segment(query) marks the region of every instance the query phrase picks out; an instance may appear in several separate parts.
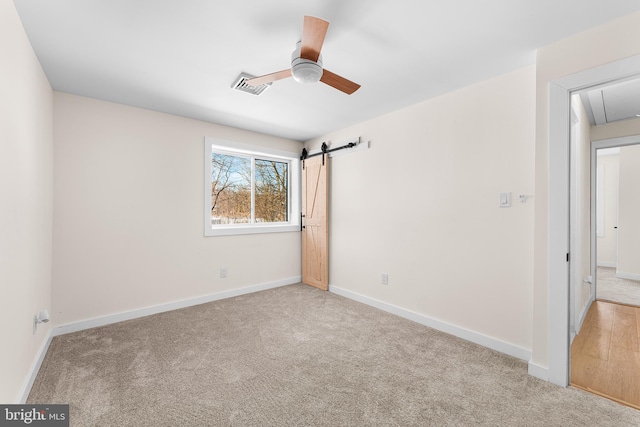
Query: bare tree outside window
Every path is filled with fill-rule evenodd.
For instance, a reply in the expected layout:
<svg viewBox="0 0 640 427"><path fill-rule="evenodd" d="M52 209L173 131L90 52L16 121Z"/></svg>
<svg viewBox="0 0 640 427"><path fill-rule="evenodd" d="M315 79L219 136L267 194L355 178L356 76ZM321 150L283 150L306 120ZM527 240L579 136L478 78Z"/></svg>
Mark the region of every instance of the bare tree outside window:
<svg viewBox="0 0 640 427"><path fill-rule="evenodd" d="M255 159L255 214L256 222L286 222L288 211L288 163L268 160L261 160Z"/></svg>
<svg viewBox="0 0 640 427"><path fill-rule="evenodd" d="M287 222L289 209L288 203L289 169L289 163L223 154L213 152L211 160L211 223L223 225L232 224L246 224L252 222L252 210L255 223ZM252 205L252 163L253 165L254 188L253 207Z"/></svg>
<svg viewBox="0 0 640 427"><path fill-rule="evenodd" d="M249 223L251 218L251 158L246 158L216 153L212 153L211 192L211 207L212 224L228 224ZM247 169L249 174L247 178Z"/></svg>

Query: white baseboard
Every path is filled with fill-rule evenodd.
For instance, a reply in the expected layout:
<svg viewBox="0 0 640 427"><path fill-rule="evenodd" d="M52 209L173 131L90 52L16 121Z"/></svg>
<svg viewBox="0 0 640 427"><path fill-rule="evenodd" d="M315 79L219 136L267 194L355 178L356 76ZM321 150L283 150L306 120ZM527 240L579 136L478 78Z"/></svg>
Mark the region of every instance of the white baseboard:
<svg viewBox="0 0 640 427"><path fill-rule="evenodd" d="M633 273L617 272L616 273L616 277L624 279L639 281L640 281L640 274Z"/></svg>
<svg viewBox="0 0 640 427"><path fill-rule="evenodd" d="M588 302L583 309L580 315L580 317L578 325L576 325L576 333L580 333L578 332L580 331L587 314L594 300L593 296L589 298Z"/></svg>
<svg viewBox="0 0 640 427"><path fill-rule="evenodd" d="M540 366L536 364L531 361L529 361L528 366L528 371L529 375L542 380L544 381L548 381L549 377L548 372L548 368L545 368Z"/></svg>
<svg viewBox="0 0 640 427"><path fill-rule="evenodd" d="M229 290L201 296L143 308L103 316L57 326L53 330L52 335L57 336L88 329L160 313L188 307L228 298L252 293L297 283L301 282L301 276L297 276L286 279Z"/></svg>
<svg viewBox="0 0 640 427"><path fill-rule="evenodd" d="M598 267L605 267L614 268L617 266L616 262L604 261L598 261L597 264Z"/></svg>
<svg viewBox="0 0 640 427"><path fill-rule="evenodd" d="M373 298L332 285L329 285L329 291L345 297L371 306L421 324L478 344L525 361L529 361L531 357L531 351L526 349L473 331L414 312Z"/></svg>
<svg viewBox="0 0 640 427"><path fill-rule="evenodd" d="M18 394L16 404L25 404L31 390L33 384L36 378L53 337L53 328L49 328L45 339L38 350L37 356L30 367L29 374L25 380Z"/></svg>

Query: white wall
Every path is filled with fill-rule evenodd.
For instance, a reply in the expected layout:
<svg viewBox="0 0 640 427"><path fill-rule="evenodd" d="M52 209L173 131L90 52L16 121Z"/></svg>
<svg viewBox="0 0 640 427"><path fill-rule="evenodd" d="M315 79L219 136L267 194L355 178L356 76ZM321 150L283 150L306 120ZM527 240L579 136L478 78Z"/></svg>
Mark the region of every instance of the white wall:
<svg viewBox="0 0 640 427"><path fill-rule="evenodd" d="M598 164L598 170L603 173L603 190L604 214L602 236L597 236L597 262L598 266L611 267L616 267L617 259L617 239L615 226L616 228L618 224L618 203L619 181L619 154L612 155L599 155L597 160Z"/></svg>
<svg viewBox="0 0 640 427"><path fill-rule="evenodd" d="M584 280L591 275L591 223L590 218L591 214L590 205L591 198L590 185L590 161L591 139L590 132L591 128L587 114L579 95L573 95L572 100L572 109L575 115L576 122L572 128L572 172L571 185L572 201L574 208L571 222L572 234L579 236L571 250L573 257L571 267L573 271L572 277L573 281L572 286L574 310L572 320L573 331L578 331L591 297L591 285Z"/></svg>
<svg viewBox="0 0 640 427"><path fill-rule="evenodd" d="M542 369L547 369L549 358L549 268L548 264L549 242L549 95L550 82L586 70L632 56L640 54L640 44L636 43L640 35L640 13L635 13L567 38L538 50L536 62L536 113L535 186L536 190L535 209L534 284L533 351L532 364Z"/></svg>
<svg viewBox="0 0 640 427"><path fill-rule="evenodd" d="M621 147L620 152L619 178L618 223L618 256L617 275L628 279L640 280L640 194L637 189L640 182L640 144L631 146Z"/></svg>
<svg viewBox="0 0 640 427"><path fill-rule="evenodd" d="M592 140L596 141L634 135L640 135L640 118L636 119L632 119L614 122L605 125L591 126L591 132Z"/></svg>
<svg viewBox="0 0 640 427"><path fill-rule="evenodd" d="M52 196L53 161L52 132L52 91L27 38L13 4L10 0L0 0L0 339L2 346L0 353L0 403L16 403L21 400L31 371L34 367L40 350L48 337L50 325L40 324L37 334L33 335L33 318L39 310L51 307Z"/></svg>
<svg viewBox="0 0 640 427"><path fill-rule="evenodd" d="M529 350L531 346L532 291L533 199L522 205L517 194L533 195L534 108L535 84L534 67L529 67L309 141L307 147L318 147L323 140L338 143L354 136L361 136L363 141L371 141L371 149L334 158L330 171L330 284L444 322ZM512 192L512 208L498 208L498 192ZM381 272L389 274L389 286L380 285Z"/></svg>
<svg viewBox="0 0 640 427"><path fill-rule="evenodd" d="M236 236L203 237L203 140L206 136L297 152L303 147L300 143L218 125L56 92L55 97L55 178L53 304L57 324L65 324L238 288L300 276L300 237L299 232ZM228 268L228 278L220 279L218 270L223 267Z"/></svg>

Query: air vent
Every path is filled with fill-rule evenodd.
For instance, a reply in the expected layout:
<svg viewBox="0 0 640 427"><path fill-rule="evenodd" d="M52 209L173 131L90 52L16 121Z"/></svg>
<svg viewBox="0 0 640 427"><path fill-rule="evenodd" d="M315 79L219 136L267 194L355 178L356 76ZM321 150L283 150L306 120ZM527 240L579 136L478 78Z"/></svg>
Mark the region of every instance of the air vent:
<svg viewBox="0 0 640 427"><path fill-rule="evenodd" d="M236 78L234 82L231 86L233 89L248 93L255 95L259 95L267 89L272 83L268 83L257 86L251 86L245 82L250 79L256 77L246 73L240 73L240 75Z"/></svg>

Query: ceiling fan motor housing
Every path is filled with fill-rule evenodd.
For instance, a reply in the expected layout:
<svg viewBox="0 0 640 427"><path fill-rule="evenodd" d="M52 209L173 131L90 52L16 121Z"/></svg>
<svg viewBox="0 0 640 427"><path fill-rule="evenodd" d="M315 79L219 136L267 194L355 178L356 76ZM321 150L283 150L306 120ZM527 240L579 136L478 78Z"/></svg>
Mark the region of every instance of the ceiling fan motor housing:
<svg viewBox="0 0 640 427"><path fill-rule="evenodd" d="M298 42L295 49L292 54L291 67L291 72L293 79L300 83L315 83L319 81L323 75L322 60L322 55L320 54L317 62L308 59L300 58L301 42Z"/></svg>

